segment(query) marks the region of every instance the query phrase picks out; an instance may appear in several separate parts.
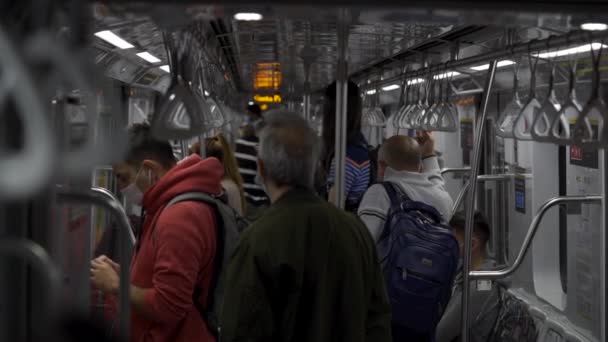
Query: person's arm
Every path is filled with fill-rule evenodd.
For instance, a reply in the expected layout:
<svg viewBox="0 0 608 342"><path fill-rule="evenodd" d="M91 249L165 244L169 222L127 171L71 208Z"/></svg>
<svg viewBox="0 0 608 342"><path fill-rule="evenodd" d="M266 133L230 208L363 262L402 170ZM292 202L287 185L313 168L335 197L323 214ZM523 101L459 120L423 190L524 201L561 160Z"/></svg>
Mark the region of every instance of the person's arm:
<svg viewBox="0 0 608 342"><path fill-rule="evenodd" d="M438 186L445 187L445 180L442 175L439 167L438 160L436 156L425 157L422 161L423 165L423 172L428 178L431 182Z"/></svg>
<svg viewBox="0 0 608 342"><path fill-rule="evenodd" d="M391 203L388 195L381 184L376 184L369 188L363 197L358 210L358 216L363 221L373 238L374 242L377 243L384 227L386 219Z"/></svg>
<svg viewBox="0 0 608 342"><path fill-rule="evenodd" d="M441 170L439 166L438 159L435 153L435 142L433 137L430 132L423 131L418 133L417 140L420 146L422 159L422 172L427 175L429 180L436 185L441 187L445 187L445 181L441 173Z"/></svg>
<svg viewBox="0 0 608 342"><path fill-rule="evenodd" d="M460 321L461 313L461 291L456 291L452 296L436 329L436 342L451 342L461 335L461 319Z"/></svg>
<svg viewBox="0 0 608 342"><path fill-rule="evenodd" d="M461 336L461 325L462 291L460 286L457 291L453 294L449 303L436 330L436 342L451 342ZM483 312L486 306L486 302L491 299L491 296L496 294L496 288L495 287L488 291L480 291L476 289L477 282L473 280L470 284L470 293L469 310L470 324L477 324L478 316L491 314L491 312ZM483 333L489 333L487 330Z"/></svg>
<svg viewBox="0 0 608 342"><path fill-rule="evenodd" d="M118 298L120 290L120 280L119 282L120 265L115 262L106 256L102 255L92 261L92 282L99 287L102 292L111 295L111 298ZM133 307L139 312L146 315L146 309L145 298L147 294L152 289L145 289L130 285L129 292L130 300Z"/></svg>
<svg viewBox="0 0 608 342"><path fill-rule="evenodd" d="M224 302L220 322L222 333L222 341L227 342L243 341L254 342L263 342L271 340L276 328L268 293L273 291L267 288L269 282L272 282L264 270L265 266L262 254L254 252L255 246L249 239L248 230L241 238L228 267L224 284Z"/></svg>
<svg viewBox="0 0 608 342"><path fill-rule="evenodd" d="M151 320L157 322L169 323L178 321L186 315L193 305L192 298L200 273L202 264L209 264L215 251L215 221L211 207L203 208L199 202L182 202L168 208L161 214L155 227L154 238L157 248L157 253L154 263L152 282L153 288L145 289L134 286L131 287L131 300L135 309L144 314Z"/></svg>

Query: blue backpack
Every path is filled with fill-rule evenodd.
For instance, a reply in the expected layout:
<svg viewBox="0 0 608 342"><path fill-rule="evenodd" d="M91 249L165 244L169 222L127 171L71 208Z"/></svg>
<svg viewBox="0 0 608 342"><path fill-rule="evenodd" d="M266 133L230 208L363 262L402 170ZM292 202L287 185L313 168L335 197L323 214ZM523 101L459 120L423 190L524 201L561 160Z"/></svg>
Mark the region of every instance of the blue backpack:
<svg viewBox="0 0 608 342"><path fill-rule="evenodd" d="M409 199L399 186L389 182L381 183L389 196L391 203L384 228L377 245L377 249L382 265L392 310L392 325L401 329L432 336L451 297L453 283L456 275L459 256L459 245L450 227L446 224L437 210L426 204Z"/></svg>

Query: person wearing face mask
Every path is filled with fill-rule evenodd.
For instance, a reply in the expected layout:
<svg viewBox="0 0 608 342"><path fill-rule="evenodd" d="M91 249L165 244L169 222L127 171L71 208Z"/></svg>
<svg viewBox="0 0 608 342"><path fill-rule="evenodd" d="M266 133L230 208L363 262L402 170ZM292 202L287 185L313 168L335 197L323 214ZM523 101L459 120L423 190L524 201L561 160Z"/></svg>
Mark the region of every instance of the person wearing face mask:
<svg viewBox="0 0 608 342"><path fill-rule="evenodd" d="M216 244L216 219L214 209L204 203L195 201L183 201L165 208L168 203L180 194L198 192L218 195L222 193L221 181L224 172L221 163L215 158L202 159L197 155L190 156L177 165L170 143L152 138L149 126L140 124L132 127L129 132L130 136L128 151L125 161L113 166L122 194L129 202L143 207L142 227L139 232L131 265L130 301L133 309L131 324L131 341L159 341L163 342L200 341L210 342L216 340L197 309L197 305L205 308L212 276ZM92 261L91 270L91 279L94 285L105 293L115 295L119 289L119 266L107 256L102 256ZM195 292L201 295L193 299Z"/></svg>
<svg viewBox="0 0 608 342"><path fill-rule="evenodd" d="M471 327L471 342L485 342L490 337L498 316L500 307L498 303L498 288L490 281L471 281L470 286L469 308ZM461 332L461 299L463 282L461 269L455 280L452 295L436 331L436 342L446 342L459 341ZM490 228L488 222L482 213L477 211L474 215L474 224L473 228L471 270L492 270L495 266L495 262L486 255L487 244L490 236ZM462 260L464 249L465 212L459 212L451 219L450 224L458 241Z"/></svg>
<svg viewBox="0 0 608 342"><path fill-rule="evenodd" d="M400 187L403 192L412 200L424 203L433 207L441 214L445 222L449 221L453 204L453 200L445 188L445 180L441 174L434 148L434 141L432 135L428 132L420 132L416 139L406 136L397 135L385 140L378 153L378 182L390 182ZM377 243L383 230L388 212L391 206L389 196L382 184L375 184L368 189L364 196L358 209L358 215L366 225Z"/></svg>
<svg viewBox="0 0 608 342"><path fill-rule="evenodd" d="M258 156L258 171L272 204L257 221L244 231L226 273L224 292L224 305L220 321L223 342L249 341L270 342L391 342L390 308L374 244L365 227L357 218L343 211L316 195L313 186L314 173L320 153L320 138L300 115L284 112L275 112L266 114L264 125L260 132L260 146Z"/></svg>

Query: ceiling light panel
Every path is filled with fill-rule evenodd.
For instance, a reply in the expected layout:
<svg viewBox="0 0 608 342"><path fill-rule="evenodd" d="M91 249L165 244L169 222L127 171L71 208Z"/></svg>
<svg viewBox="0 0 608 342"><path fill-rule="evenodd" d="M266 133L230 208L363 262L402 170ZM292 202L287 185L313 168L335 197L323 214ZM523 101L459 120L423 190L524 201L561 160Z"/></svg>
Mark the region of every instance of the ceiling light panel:
<svg viewBox="0 0 608 342"><path fill-rule="evenodd" d="M148 52L139 52L141 53L137 53L137 56L151 63L158 63L162 61Z"/></svg>
<svg viewBox="0 0 608 342"><path fill-rule="evenodd" d="M602 46L602 44L598 43L594 43L590 44L582 45L580 46L556 51L546 52L538 54L533 55L545 59L550 58L554 58L577 54L586 53L590 53L591 49L595 50L599 50ZM603 46L604 48L608 47L608 46L604 45Z"/></svg>
<svg viewBox="0 0 608 342"><path fill-rule="evenodd" d="M123 49L129 49L135 47L112 32L108 30L104 30L106 31L101 31L94 34L99 38L102 39L118 48Z"/></svg>

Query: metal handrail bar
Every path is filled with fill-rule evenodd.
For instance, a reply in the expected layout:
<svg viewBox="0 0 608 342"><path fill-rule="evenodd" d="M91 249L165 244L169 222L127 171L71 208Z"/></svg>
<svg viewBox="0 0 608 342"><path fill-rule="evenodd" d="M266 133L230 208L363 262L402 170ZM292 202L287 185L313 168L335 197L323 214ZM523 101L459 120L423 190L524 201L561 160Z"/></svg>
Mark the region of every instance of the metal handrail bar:
<svg viewBox="0 0 608 342"><path fill-rule="evenodd" d="M465 68L487 63L496 60L500 60L510 58L514 55L526 55L533 51L546 51L570 45L579 41L588 44L590 40L600 40L608 37L608 31L589 32L583 31L557 36L552 36L546 39L540 40L535 40L531 42L511 45L494 51L444 63L435 64L430 66L373 82L365 85L362 89L369 89L384 85L402 81L404 79L412 79L428 75L434 72L445 72L446 68L451 69Z"/></svg>
<svg viewBox="0 0 608 342"><path fill-rule="evenodd" d="M590 195L586 196L569 196L555 197L545 202L539 209L533 218L518 254L513 264L503 269L486 271L472 271L468 273L471 280L488 279L495 280L504 278L510 275L516 271L522 263L527 253L535 235L546 212L551 208L557 205L567 203L592 203L596 202L601 203L603 196L601 195Z"/></svg>
<svg viewBox="0 0 608 342"><path fill-rule="evenodd" d="M493 174L491 175L480 175L476 178L478 182L488 182L493 181L497 182L508 181L512 179L516 174ZM462 204L463 201L470 185L470 181L467 180L463 187L459 193L456 199L452 210L452 214L456 213Z"/></svg>
<svg viewBox="0 0 608 342"><path fill-rule="evenodd" d="M2 238L0 241L0 254L19 258L24 260L43 276L47 286L45 289L46 293L46 306L45 314L48 320L53 319L58 309L58 302L61 283L61 272L59 268L45 249L38 244L30 240L9 238Z"/></svg>
<svg viewBox="0 0 608 342"><path fill-rule="evenodd" d="M56 192L59 201L80 203L85 202L101 206L108 210L116 217L121 234L119 240L120 272L120 286L119 290L120 308L120 334L124 341L128 341L129 337L130 319L130 312L131 308L130 299L130 272L129 268L131 260L132 251L135 243L135 237L128 217L121 203L112 193L105 189L97 187L92 187L89 189L68 189L62 186L58 186Z"/></svg>
<svg viewBox="0 0 608 342"><path fill-rule="evenodd" d="M440 172L443 177L445 174L454 173L454 174L467 173L471 171L471 168L469 167L463 167L459 168L442 168Z"/></svg>

